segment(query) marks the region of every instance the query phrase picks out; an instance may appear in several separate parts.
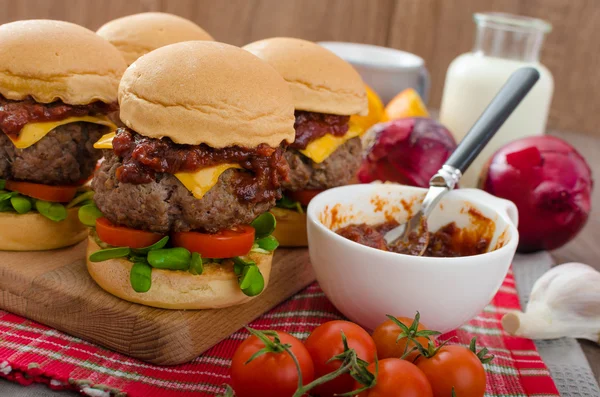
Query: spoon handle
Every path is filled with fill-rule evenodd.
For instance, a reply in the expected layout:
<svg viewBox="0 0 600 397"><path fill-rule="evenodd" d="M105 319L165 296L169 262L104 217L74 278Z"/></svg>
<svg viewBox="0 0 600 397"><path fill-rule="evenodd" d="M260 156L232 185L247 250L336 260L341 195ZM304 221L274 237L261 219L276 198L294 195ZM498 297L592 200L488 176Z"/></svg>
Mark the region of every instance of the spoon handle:
<svg viewBox="0 0 600 397"><path fill-rule="evenodd" d="M538 80L540 76L538 71L532 67L523 67L513 73L463 139L447 161L446 164L459 170L464 173L473 161L487 144L528 93Z"/></svg>

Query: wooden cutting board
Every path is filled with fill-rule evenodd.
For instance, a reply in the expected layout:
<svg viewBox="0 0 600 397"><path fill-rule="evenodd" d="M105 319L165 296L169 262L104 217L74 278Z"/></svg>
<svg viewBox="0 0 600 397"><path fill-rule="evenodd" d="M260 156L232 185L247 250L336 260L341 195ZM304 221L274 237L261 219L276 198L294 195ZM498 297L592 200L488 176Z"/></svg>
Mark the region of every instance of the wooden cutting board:
<svg viewBox="0 0 600 397"><path fill-rule="evenodd" d="M245 304L225 309L192 311L157 309L127 302L108 294L95 284L87 272L85 264L85 242L66 249L42 252L0 252L0 309L20 315L113 350L154 364L171 365L183 363L191 360L229 335L308 285L315 279L308 257L307 249L278 249L274 258L270 282L265 292L255 299Z"/></svg>

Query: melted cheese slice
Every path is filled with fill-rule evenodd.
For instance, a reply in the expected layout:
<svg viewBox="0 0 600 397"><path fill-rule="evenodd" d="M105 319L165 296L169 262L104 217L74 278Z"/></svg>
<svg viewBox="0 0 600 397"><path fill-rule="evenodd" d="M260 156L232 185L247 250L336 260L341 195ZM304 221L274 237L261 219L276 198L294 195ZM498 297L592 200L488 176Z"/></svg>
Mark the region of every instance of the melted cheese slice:
<svg viewBox="0 0 600 397"><path fill-rule="evenodd" d="M328 134L309 143L305 149L301 150L299 152L311 159L316 163L321 163L325 160L342 145L349 140L362 135L364 131L360 126L354 123L350 123L348 132L343 136L339 137Z"/></svg>
<svg viewBox="0 0 600 397"><path fill-rule="evenodd" d="M221 164L216 166L204 168L194 172L185 172L175 173L174 176L193 194L195 198L200 199L215 185L216 185L221 174L231 168L243 168L237 164Z"/></svg>
<svg viewBox="0 0 600 397"><path fill-rule="evenodd" d="M215 185L216 185L221 174L231 168L243 168L237 164L221 164L216 166L204 168L194 172L185 172L175 173L174 176L193 194L195 198L200 199ZM94 148L99 149L112 149L112 141L116 134L113 132L103 136L94 144Z"/></svg>
<svg viewBox="0 0 600 397"><path fill-rule="evenodd" d="M116 126L106 117L92 116L85 116L83 117L71 117L58 121L33 123L29 123L24 126L19 133L18 139L11 136L9 137L17 149L24 149L34 144L40 140L46 135L54 129L59 126L71 123L80 122L85 122L103 125L116 130Z"/></svg>
<svg viewBox="0 0 600 397"><path fill-rule="evenodd" d="M116 132L112 132L102 136L93 146L96 149L112 149L112 142L115 136L116 136Z"/></svg>

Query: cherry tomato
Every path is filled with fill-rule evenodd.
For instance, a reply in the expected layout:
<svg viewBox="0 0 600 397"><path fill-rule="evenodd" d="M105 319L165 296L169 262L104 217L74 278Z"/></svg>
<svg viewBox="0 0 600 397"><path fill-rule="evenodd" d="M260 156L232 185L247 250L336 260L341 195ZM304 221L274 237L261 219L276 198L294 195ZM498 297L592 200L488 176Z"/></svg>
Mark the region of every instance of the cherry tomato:
<svg viewBox="0 0 600 397"><path fill-rule="evenodd" d="M5 185L6 189L17 192L36 199L53 202L67 203L73 199L77 191L78 187L76 186L55 186L33 183L7 180Z"/></svg>
<svg viewBox="0 0 600 397"><path fill-rule="evenodd" d="M486 375L483 365L480 360L472 351L465 347L456 345L448 345L440 348L436 354L431 358L419 357L415 363L425 374L432 385L434 397L444 397L451 396L453 386L457 397L483 397L486 389Z"/></svg>
<svg viewBox="0 0 600 397"><path fill-rule="evenodd" d="M114 246L136 248L141 248L149 246L159 241L164 236L160 234L113 224L107 219L102 217L97 219L96 220L96 232L101 241Z"/></svg>
<svg viewBox="0 0 600 397"><path fill-rule="evenodd" d="M379 371L377 377L377 381L375 386L358 394L358 397L433 397L432 388L427 378L423 372L413 364L407 361L396 358L387 358L379 361ZM369 372L375 374L375 363L371 363L368 368ZM358 390L364 386L356 382L354 390ZM447 397L451 397L450 393Z"/></svg>
<svg viewBox="0 0 600 397"><path fill-rule="evenodd" d="M378 326L374 331L372 335L377 347L377 354L380 359L391 358L401 358L405 351L409 351L416 346L413 341L408 341L408 338L397 339L402 330L399 326L389 319ZM414 320L406 317L398 317L396 319L408 327L410 327ZM405 359L412 362L418 356L419 352L415 351L408 355ZM425 337L414 338L426 348L429 340ZM418 324L417 330L422 331L427 328L422 324Z"/></svg>
<svg viewBox="0 0 600 397"><path fill-rule="evenodd" d="M343 331L347 339L348 346L356 351L358 357L363 360L369 362L373 362L376 355L376 349L374 341L368 333L362 328L356 324L346 321L331 321L321 325L314 330L305 342L305 345L311 355L315 368L315 373L316 377L320 377L336 370L341 366L342 362L338 360L334 361L328 362L333 356L343 353L344 349L341 335L341 331ZM353 390L354 380L349 374L345 374L314 389L314 394L323 397L330 397L336 394L340 394L349 392Z"/></svg>
<svg viewBox="0 0 600 397"><path fill-rule="evenodd" d="M298 201L302 206L308 206L309 202L318 194L324 190L320 190L314 189L316 190L310 190L290 191L286 191L284 194L294 201Z"/></svg>
<svg viewBox="0 0 600 397"><path fill-rule="evenodd" d="M255 233L255 229L249 225L241 225L227 230L223 230L213 234L196 232L177 232L172 235L173 246L186 248L191 252L198 252L202 257L209 258L228 258L245 255L250 251L254 243Z"/></svg>
<svg viewBox="0 0 600 397"><path fill-rule="evenodd" d="M233 356L231 368L231 381L237 397L292 397L298 385L298 373L292 357L287 352L275 353L266 353L245 364L255 353L265 348L265 343L255 336L249 336L237 349ZM314 380L314 366L308 351L300 341L291 335L277 331L281 343L291 345L291 350L300 364L303 382L306 385Z"/></svg>

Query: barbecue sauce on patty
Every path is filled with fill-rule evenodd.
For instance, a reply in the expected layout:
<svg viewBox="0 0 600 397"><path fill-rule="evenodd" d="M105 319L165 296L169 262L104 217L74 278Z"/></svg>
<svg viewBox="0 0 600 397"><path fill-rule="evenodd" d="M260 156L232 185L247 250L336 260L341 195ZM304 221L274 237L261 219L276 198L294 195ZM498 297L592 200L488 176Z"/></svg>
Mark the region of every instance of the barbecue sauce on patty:
<svg viewBox="0 0 600 397"><path fill-rule="evenodd" d="M283 157L283 147L274 148L262 143L254 148L249 148L234 146L218 149L204 144L196 145L186 145L173 143L169 138L156 139L145 137L125 127L118 129L112 143L114 153L122 159L123 165L118 168L116 175L119 182L134 184L145 184L155 181L157 173L163 173L174 174L180 172L194 172L204 168L227 163L239 164L246 172L236 172L234 183L236 193L240 201L255 203L281 199L281 182L288 179L289 166Z"/></svg>
<svg viewBox="0 0 600 397"><path fill-rule="evenodd" d="M309 143L328 134L339 137L343 136L348 132L350 116L344 116L296 110L294 127L296 132L295 141L289 147L293 149L301 150L306 148Z"/></svg>
<svg viewBox="0 0 600 397"><path fill-rule="evenodd" d="M98 101L85 105L69 105L59 100L47 104L35 102L32 98L16 101L7 99L0 94L0 128L5 134L14 138L18 138L20 132L26 124L33 122L42 122L57 121L72 117L78 117L100 115L105 115L114 112L119 108L117 102L108 104Z"/></svg>

